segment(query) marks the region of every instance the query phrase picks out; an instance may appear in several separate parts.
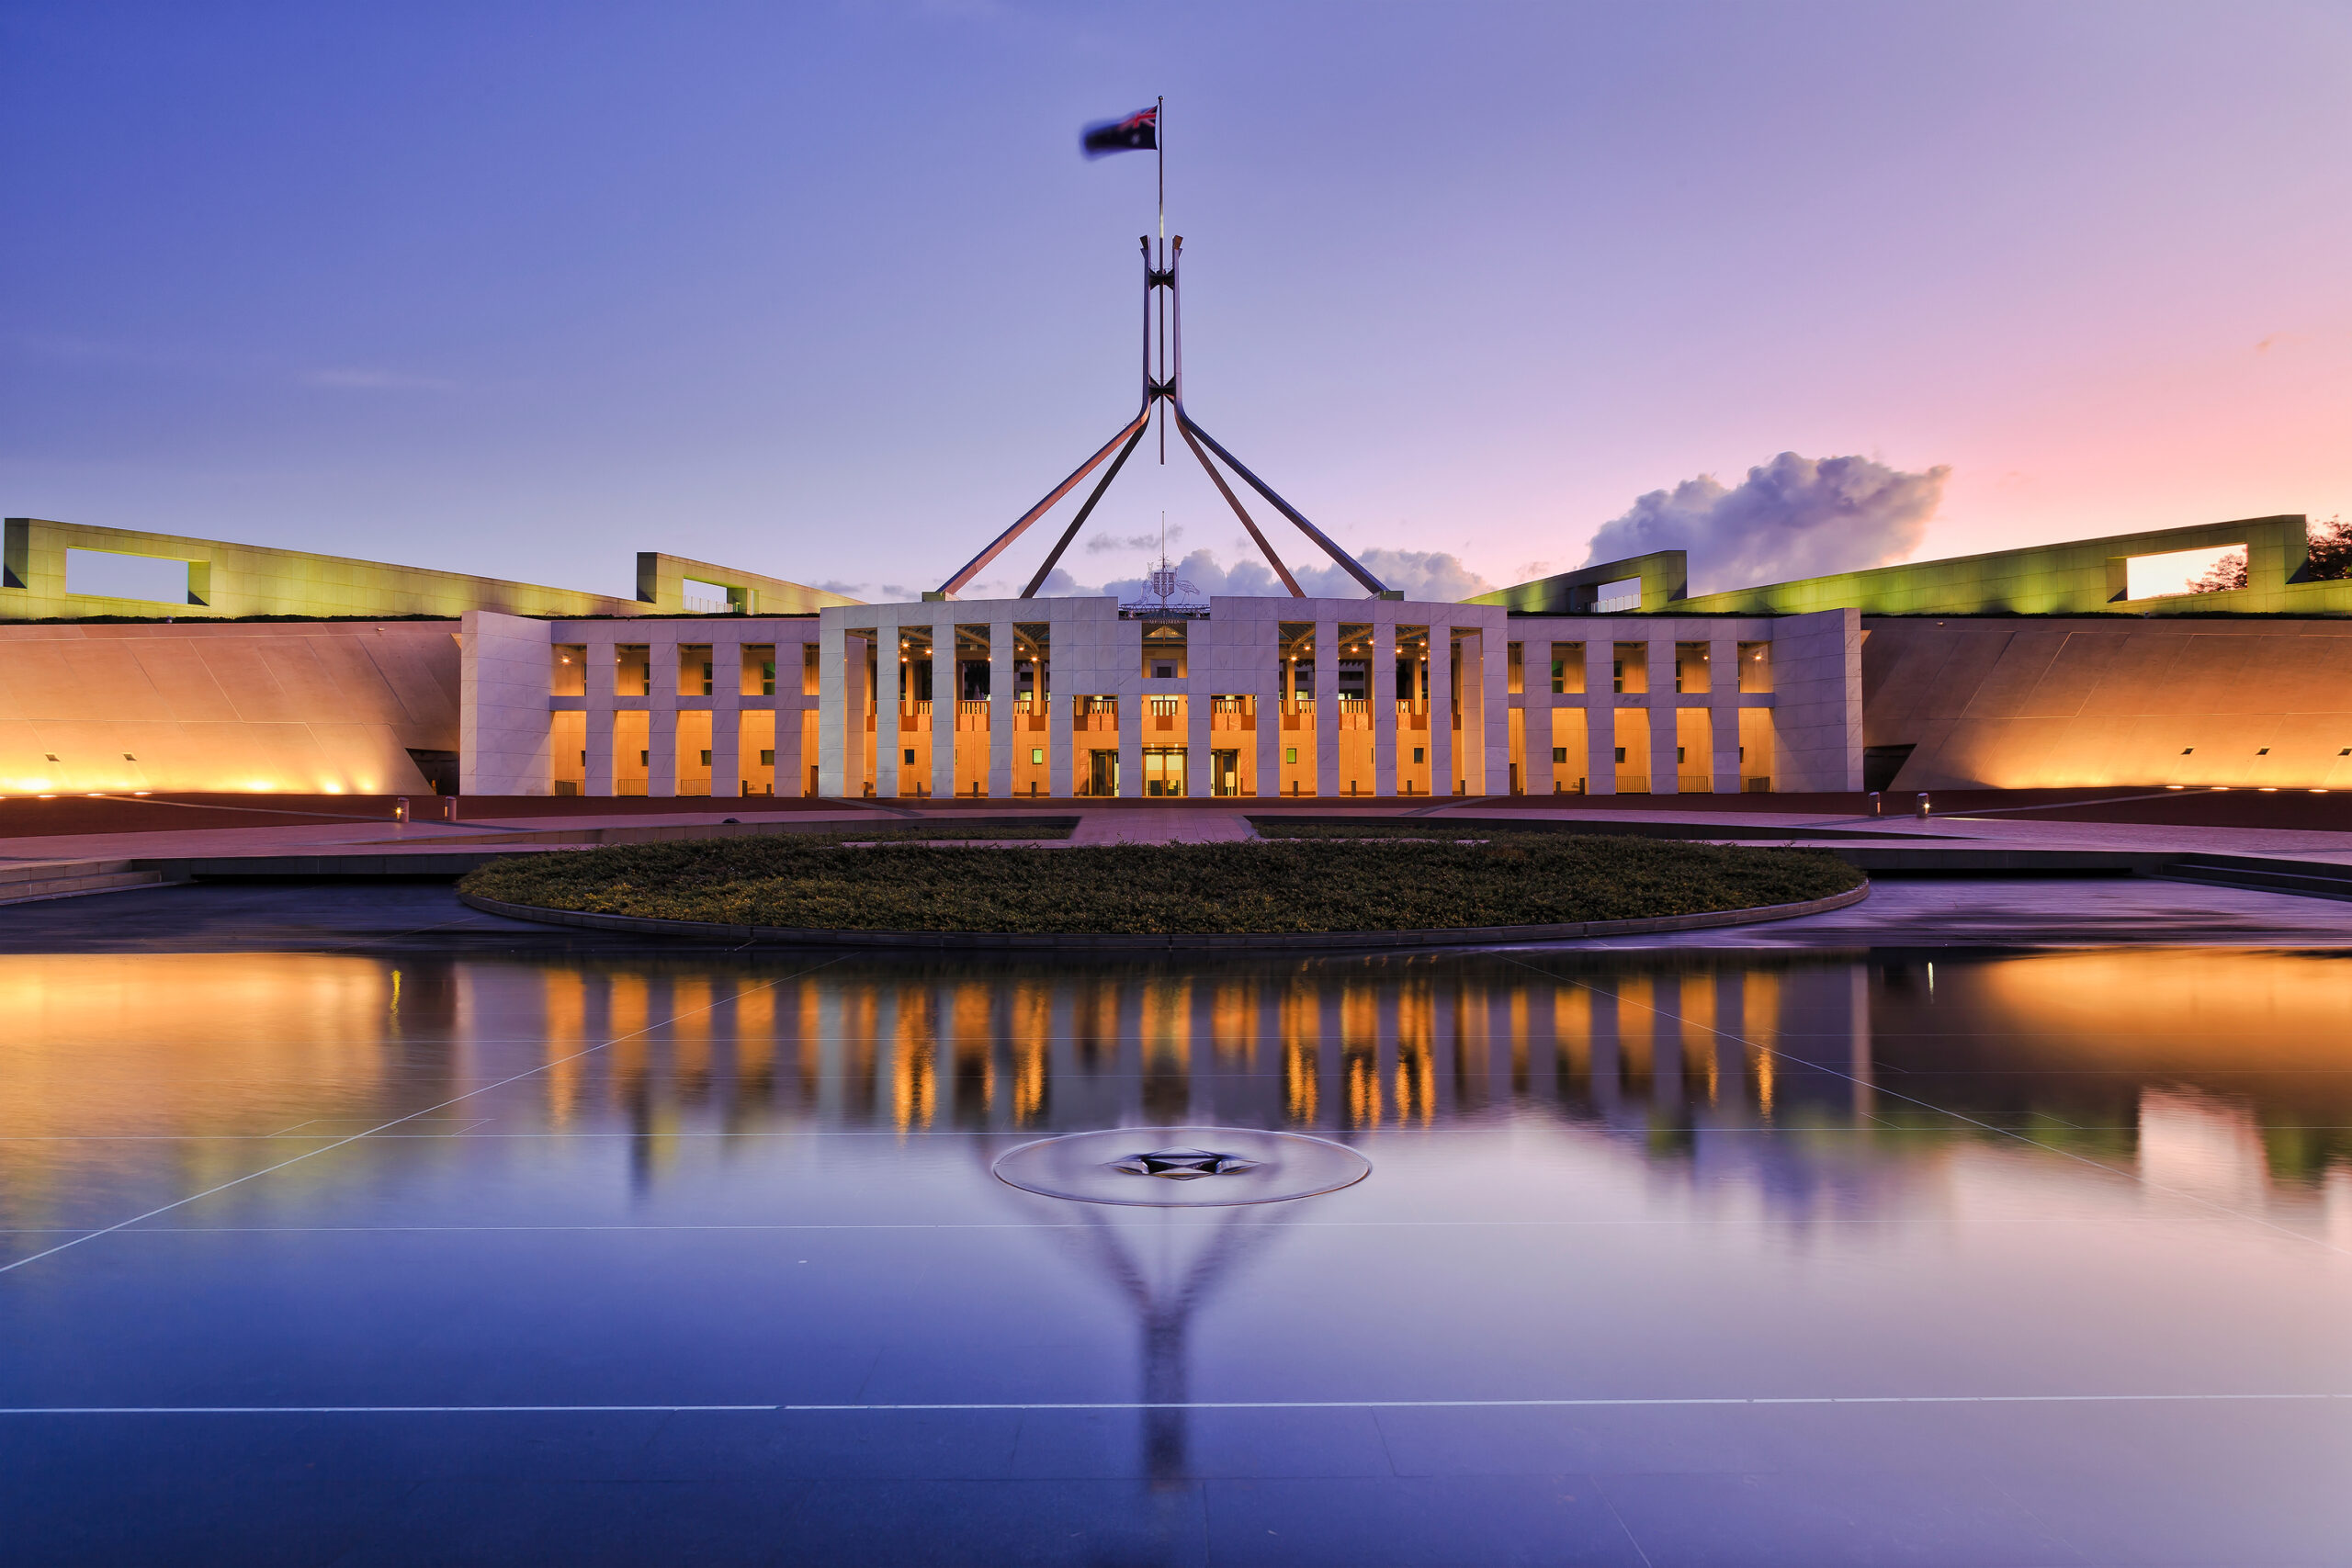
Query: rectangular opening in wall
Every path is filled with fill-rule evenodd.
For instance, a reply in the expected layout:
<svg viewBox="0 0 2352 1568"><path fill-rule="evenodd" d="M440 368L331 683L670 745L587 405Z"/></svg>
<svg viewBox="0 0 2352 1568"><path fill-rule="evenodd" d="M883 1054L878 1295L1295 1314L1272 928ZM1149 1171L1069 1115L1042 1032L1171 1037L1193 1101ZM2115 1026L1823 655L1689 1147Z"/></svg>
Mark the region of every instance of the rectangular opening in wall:
<svg viewBox="0 0 2352 1568"><path fill-rule="evenodd" d="M1675 643L1675 692L1679 693L1702 694L1710 691L1712 678L1710 644L1701 641Z"/></svg>
<svg viewBox="0 0 2352 1568"><path fill-rule="evenodd" d="M1637 577L1615 581L1597 585L1591 591L1594 596L1589 613L1604 614L1637 611L1641 604L1641 581Z"/></svg>
<svg viewBox="0 0 2352 1568"><path fill-rule="evenodd" d="M2132 599L2175 596L2221 591L2246 585L2246 547L2243 543L2132 558L2126 559L2126 597Z"/></svg>
<svg viewBox="0 0 2352 1568"><path fill-rule="evenodd" d="M729 613L741 607L741 590L720 584L687 578L682 581L683 608L689 614L719 614Z"/></svg>
<svg viewBox="0 0 2352 1568"><path fill-rule="evenodd" d="M1736 688L1740 693L1769 694L1773 690L1770 643L1762 641L1743 641L1736 645L1738 673Z"/></svg>
<svg viewBox="0 0 2352 1568"><path fill-rule="evenodd" d="M125 599L182 606L192 604L189 563L186 560L73 548L67 549L66 591L69 595Z"/></svg>
<svg viewBox="0 0 2352 1568"><path fill-rule="evenodd" d="M1647 644L1639 642L1621 642L1613 645L1612 668L1612 690L1618 694L1642 694L1647 692L1646 669Z"/></svg>
<svg viewBox="0 0 2352 1568"><path fill-rule="evenodd" d="M586 645L555 645L551 649L550 694L558 696L579 696L585 694L585 682L587 649Z"/></svg>
<svg viewBox="0 0 2352 1568"><path fill-rule="evenodd" d="M1142 677L1147 680L1170 680L1186 678L1187 673L1187 625L1184 621L1148 622L1142 626Z"/></svg>
<svg viewBox="0 0 2352 1568"><path fill-rule="evenodd" d="M615 692L620 696L644 696L650 694L650 647L647 645L615 645Z"/></svg>
<svg viewBox="0 0 2352 1568"><path fill-rule="evenodd" d="M776 647L771 644L746 644L740 647L738 695L773 696L776 694Z"/></svg>
<svg viewBox="0 0 2352 1568"><path fill-rule="evenodd" d="M1582 642L1555 642L1550 645L1550 689L1554 694L1577 694L1585 692L1585 649Z"/></svg>

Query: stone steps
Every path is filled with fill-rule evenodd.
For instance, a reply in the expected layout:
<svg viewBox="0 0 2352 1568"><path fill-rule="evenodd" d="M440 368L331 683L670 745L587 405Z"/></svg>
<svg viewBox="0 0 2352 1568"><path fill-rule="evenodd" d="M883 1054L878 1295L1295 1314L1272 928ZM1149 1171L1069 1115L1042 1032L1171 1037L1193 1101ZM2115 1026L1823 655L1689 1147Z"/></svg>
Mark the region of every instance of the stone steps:
<svg viewBox="0 0 2352 1568"><path fill-rule="evenodd" d="M164 884L167 879L162 871L138 868L130 860L0 863L0 905L80 896Z"/></svg>
<svg viewBox="0 0 2352 1568"><path fill-rule="evenodd" d="M2264 864L2245 857L2190 856L2165 866L2157 875L2165 879L2352 901L2352 867L2309 862Z"/></svg>

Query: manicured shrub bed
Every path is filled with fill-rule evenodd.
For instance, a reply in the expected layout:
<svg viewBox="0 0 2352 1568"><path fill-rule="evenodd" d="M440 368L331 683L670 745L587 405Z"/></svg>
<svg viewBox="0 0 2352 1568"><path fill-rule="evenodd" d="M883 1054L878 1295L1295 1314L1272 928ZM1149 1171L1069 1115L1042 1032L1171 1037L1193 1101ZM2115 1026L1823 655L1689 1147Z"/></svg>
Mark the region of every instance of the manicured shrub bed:
<svg viewBox="0 0 2352 1568"><path fill-rule="evenodd" d="M803 835L671 842L541 853L499 861L467 876L462 890L497 901L560 909L730 924L869 931L1140 934L1402 931L1639 919L1785 904L1828 897L1860 885L1861 874L1826 854L1612 837L1500 834L1481 844L1294 841L1061 848L848 847L841 837Z"/></svg>

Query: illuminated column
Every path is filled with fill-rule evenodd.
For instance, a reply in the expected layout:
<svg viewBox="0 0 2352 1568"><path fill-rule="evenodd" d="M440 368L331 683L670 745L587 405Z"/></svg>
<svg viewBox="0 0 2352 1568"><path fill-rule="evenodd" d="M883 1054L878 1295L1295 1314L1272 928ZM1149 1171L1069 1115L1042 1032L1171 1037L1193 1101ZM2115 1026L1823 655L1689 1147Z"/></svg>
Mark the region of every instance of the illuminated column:
<svg viewBox="0 0 2352 1568"><path fill-rule="evenodd" d="M1211 652L1205 645L1210 639L1211 622L1194 621L1188 628L1185 675L1182 687L1185 711L1185 792L1188 796L1206 796L1213 793L1211 767L1211 721L1216 686L1209 673L1223 667L1212 661L1204 667L1204 656Z"/></svg>
<svg viewBox="0 0 2352 1568"><path fill-rule="evenodd" d="M648 702L648 795L656 797L676 796L677 758L676 747L679 657L674 627L670 627L668 639L653 641L649 648Z"/></svg>
<svg viewBox="0 0 2352 1568"><path fill-rule="evenodd" d="M1316 756L1316 795L1328 800L1340 794L1340 761L1339 737L1340 705L1338 681L1340 649L1337 620L1318 617L1315 623L1314 679Z"/></svg>
<svg viewBox="0 0 2352 1568"><path fill-rule="evenodd" d="M736 641L712 644L713 674L712 694L708 699L711 714L711 795L715 797L736 797L741 794L741 775L740 750L741 729L741 644L740 631Z"/></svg>
<svg viewBox="0 0 2352 1568"><path fill-rule="evenodd" d="M1430 795L1453 795L1453 629L1441 621L1430 622L1430 655L1420 665L1420 682L1430 694Z"/></svg>
<svg viewBox="0 0 2352 1568"><path fill-rule="evenodd" d="M1709 728L1712 756L1707 760L1712 787L1715 793L1739 793L1740 787L1737 638L1734 637L1710 637L1709 659L1711 683L1708 697Z"/></svg>
<svg viewBox="0 0 2352 1568"><path fill-rule="evenodd" d="M930 790L933 797L950 797L956 793L956 750L961 693L956 675L957 644L956 625L952 604L934 604L933 630L933 709L931 717L932 774Z"/></svg>
<svg viewBox="0 0 2352 1568"><path fill-rule="evenodd" d="M613 795L616 689L616 666L613 642L606 640L586 643L584 651L585 728L586 756L582 789L588 796L609 797Z"/></svg>
<svg viewBox="0 0 2352 1568"><path fill-rule="evenodd" d="M1679 700L1676 674L1676 643L1670 631L1663 639L1653 636L1646 643L1650 752L1649 768L1651 792L1655 795L1678 793L1678 725L1676 721Z"/></svg>
<svg viewBox="0 0 2352 1568"><path fill-rule="evenodd" d="M899 796L903 736L900 727L902 637L895 615L877 615L876 677L876 795L885 800Z"/></svg>
<svg viewBox="0 0 2352 1568"><path fill-rule="evenodd" d="M848 678L846 657L849 641L843 623L820 613L819 637L819 708L818 746L819 792L821 796L838 798L845 794L845 775L856 758L851 748L856 716L852 711L852 683Z"/></svg>
<svg viewBox="0 0 2352 1568"><path fill-rule="evenodd" d="M1017 652L1013 622L994 621L989 627L989 715L990 755L989 795L993 798L1008 798L1013 794L1014 745L1014 699L1017 690ZM1024 744L1030 741L1025 734L1018 739Z"/></svg>
<svg viewBox="0 0 2352 1568"><path fill-rule="evenodd" d="M1586 671L1585 698L1587 716L1587 789L1589 794L1614 795L1615 786L1616 710L1619 699L1614 694L1614 645L1607 637L1608 623L1595 623L1601 635L1585 639Z"/></svg>

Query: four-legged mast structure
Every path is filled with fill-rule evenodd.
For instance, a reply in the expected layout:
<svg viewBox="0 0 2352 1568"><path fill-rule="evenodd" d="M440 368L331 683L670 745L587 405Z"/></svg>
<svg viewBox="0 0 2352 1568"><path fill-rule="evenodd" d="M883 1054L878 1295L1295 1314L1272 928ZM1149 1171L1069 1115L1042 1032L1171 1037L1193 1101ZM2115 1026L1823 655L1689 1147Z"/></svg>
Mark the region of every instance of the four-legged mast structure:
<svg viewBox="0 0 2352 1568"><path fill-rule="evenodd" d="M1217 459L1293 524L1376 598L1401 599L1402 592L1391 591L1193 420L1183 405L1181 347L1181 299L1178 274L1182 241L1180 234L1163 256L1164 265L1154 265L1150 237L1141 239L1146 275L1141 405L1133 421L925 599L951 600L1033 525L1109 458L1109 466L1019 596L1034 598L1148 429L1154 411L1162 406L1162 445L1170 421L1292 596L1306 596L1220 469ZM1154 303L1160 304L1157 334L1154 331ZM1159 373L1155 376L1155 335Z"/></svg>

